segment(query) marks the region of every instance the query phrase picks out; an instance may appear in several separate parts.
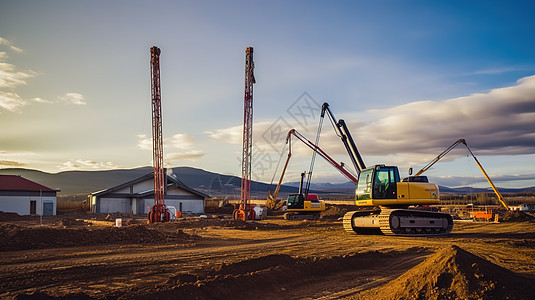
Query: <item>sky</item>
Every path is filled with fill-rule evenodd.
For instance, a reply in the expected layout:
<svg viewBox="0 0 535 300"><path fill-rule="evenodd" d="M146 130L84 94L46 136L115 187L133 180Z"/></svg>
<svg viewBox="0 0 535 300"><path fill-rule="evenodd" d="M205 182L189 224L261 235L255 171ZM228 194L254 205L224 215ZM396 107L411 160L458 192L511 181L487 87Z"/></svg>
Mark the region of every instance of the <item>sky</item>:
<svg viewBox="0 0 535 300"><path fill-rule="evenodd" d="M535 187L535 42L533 38L535 5L533 1L170 1L22 1L0 0L0 168L28 168L53 173L72 170L96 170L125 169L152 165L150 62L150 48L155 45L161 49L161 92L165 163L167 167L189 166L223 174L241 176L241 166L245 49L253 46L255 67L252 180L278 182L281 167L278 162L286 158L285 138L289 129L294 128L312 141L316 139L322 103L327 102L336 118L345 120L367 166L382 164L398 166L403 177L411 166L416 171L460 138L464 138L498 187ZM426 172L432 182L450 187L465 186L484 187L488 184L462 144ZM318 145L336 160L350 166L349 158L329 122L324 120ZM284 181L299 181L299 173L309 169L312 151L299 142L292 142L292 158ZM315 164L312 182L342 183L348 180L319 157Z"/></svg>

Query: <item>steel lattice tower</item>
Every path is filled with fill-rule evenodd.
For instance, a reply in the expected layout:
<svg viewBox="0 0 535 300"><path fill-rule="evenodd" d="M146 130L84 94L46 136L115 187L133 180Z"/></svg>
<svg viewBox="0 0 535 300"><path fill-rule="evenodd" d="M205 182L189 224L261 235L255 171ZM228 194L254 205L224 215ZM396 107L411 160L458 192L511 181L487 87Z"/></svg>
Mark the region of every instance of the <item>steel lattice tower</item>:
<svg viewBox="0 0 535 300"><path fill-rule="evenodd" d="M250 198L252 154L252 142L253 120L253 85L255 82L254 72L253 51L253 47L249 47L246 49L245 70L245 84L244 107L243 145L242 158L242 169L241 192L241 196L240 209L244 211L248 210Z"/></svg>
<svg viewBox="0 0 535 300"><path fill-rule="evenodd" d="M154 46L151 49L151 81L152 103L152 126L153 148L154 183L154 190L155 204L152 211L152 219L150 214L149 218L151 222L159 222L167 220L166 216L165 195L165 177L163 163L163 145L162 122L161 97L160 86L160 68L159 59L161 51L158 47Z"/></svg>

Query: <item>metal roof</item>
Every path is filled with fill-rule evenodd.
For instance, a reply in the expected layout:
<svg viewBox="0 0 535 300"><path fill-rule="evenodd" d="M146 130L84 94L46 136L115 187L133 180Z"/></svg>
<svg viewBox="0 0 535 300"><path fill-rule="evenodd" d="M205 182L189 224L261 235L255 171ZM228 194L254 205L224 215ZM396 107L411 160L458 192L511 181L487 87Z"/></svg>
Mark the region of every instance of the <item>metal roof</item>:
<svg viewBox="0 0 535 300"><path fill-rule="evenodd" d="M0 190L9 191L42 191L51 192L49 191L56 192L60 190L52 189L37 183L24 178L18 175L0 175Z"/></svg>

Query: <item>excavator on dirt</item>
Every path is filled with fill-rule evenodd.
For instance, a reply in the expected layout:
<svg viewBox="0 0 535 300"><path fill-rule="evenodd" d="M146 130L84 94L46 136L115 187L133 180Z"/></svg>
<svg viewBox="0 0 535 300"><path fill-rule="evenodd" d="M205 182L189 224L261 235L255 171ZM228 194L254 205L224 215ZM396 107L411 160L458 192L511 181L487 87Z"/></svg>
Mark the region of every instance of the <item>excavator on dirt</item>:
<svg viewBox="0 0 535 300"><path fill-rule="evenodd" d="M361 234L377 234L415 236L445 234L451 232L453 225L453 219L449 214L414 208L416 206L440 204L438 185L428 183L426 176L421 176L415 181L401 182L398 167L379 164L367 168L343 119L336 120L327 102L322 107L320 123L321 128L325 114L327 114L337 134L342 141L358 175L356 183L356 205L365 209L347 212L343 218L343 225L346 232Z"/></svg>
<svg viewBox="0 0 535 300"><path fill-rule="evenodd" d="M357 182L357 178L345 169L343 163L338 163L326 153L326 152L309 140L295 129L291 129L287 134L286 143L288 146L288 155L285 163L278 183L273 194L268 190L268 197L266 201L266 206L272 210L279 210L285 205L285 201L277 198L292 154L292 136L296 138L324 159L350 180L356 184ZM305 192L309 197L311 202L317 199L317 195L307 193L309 188L305 188ZM303 177L305 173L302 174L299 194L303 194ZM321 211L326 210L323 203ZM308 206L304 203L302 206ZM298 205L293 207L301 206L301 204ZM296 200L292 199L292 203ZM301 201L297 202L301 203Z"/></svg>
<svg viewBox="0 0 535 300"><path fill-rule="evenodd" d="M308 189L303 190L303 183L306 173L301 173L301 178L299 190L298 194L289 194L286 203L287 207L286 211L287 211L284 215L284 220L292 220L301 219L316 220L320 218L321 212L325 211L325 202L319 199L317 194L308 193Z"/></svg>
<svg viewBox="0 0 535 300"><path fill-rule="evenodd" d="M292 145L291 147L292 136L296 138L312 150L314 154L318 154L349 179L355 182L357 179L340 164L333 159L324 151L293 128L287 133L286 143L288 146L288 155L276 188L273 194L268 190L268 197L266 201L266 206L273 210L281 209L285 204L287 207L287 212L284 216L285 219L315 219L319 218L321 212L325 211L325 202L319 199L317 194L309 193L310 185L310 177L314 164L314 158L312 161L308 180L304 184L305 172L301 173L301 178L299 190L298 194L290 194L285 202L277 197L280 190L285 173L292 155Z"/></svg>

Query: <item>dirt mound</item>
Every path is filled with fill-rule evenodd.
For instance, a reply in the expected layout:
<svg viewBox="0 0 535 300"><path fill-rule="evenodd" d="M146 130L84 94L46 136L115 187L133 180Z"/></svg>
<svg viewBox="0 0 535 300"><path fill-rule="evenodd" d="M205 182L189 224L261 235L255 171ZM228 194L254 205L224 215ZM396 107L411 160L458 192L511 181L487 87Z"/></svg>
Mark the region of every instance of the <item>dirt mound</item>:
<svg viewBox="0 0 535 300"><path fill-rule="evenodd" d="M10 212L6 212L0 211L0 221L10 221L23 219L24 218L16 213Z"/></svg>
<svg viewBox="0 0 535 300"><path fill-rule="evenodd" d="M223 224L220 226L231 228L245 230L261 230L280 229L283 227L281 226L276 224L268 223L261 223L253 221L247 221L235 220L231 219L233 220L225 220Z"/></svg>
<svg viewBox="0 0 535 300"><path fill-rule="evenodd" d="M43 226L29 227L22 227L11 224L0 224L0 251L10 251L41 248L49 248L111 244L117 243L122 244L165 243L163 242L184 243L190 243L199 237L186 234L180 230L173 233L166 233L141 225L126 226L118 228L114 227L90 228L92 227L70 228L63 228Z"/></svg>
<svg viewBox="0 0 535 300"><path fill-rule="evenodd" d="M155 298L172 299L176 297L188 299L248 299L252 298L265 299L288 298L286 291L294 287L316 283L326 277L357 269L371 268L393 264L399 259L400 255L420 256L427 253L423 248L412 248L404 252L381 252L377 251L325 258L307 258L295 257L283 254L266 256L244 260L240 262L213 268L209 272L203 271L178 274L170 278L168 283L171 287L166 291L162 291L145 294L140 298Z"/></svg>
<svg viewBox="0 0 535 300"><path fill-rule="evenodd" d="M220 227L237 229L244 230L270 230L283 229L284 227L280 225L271 223L260 222L252 221L244 221L231 219L211 218L205 218L207 219L202 219L182 220L178 222L182 228L192 228L215 227Z"/></svg>
<svg viewBox="0 0 535 300"><path fill-rule="evenodd" d="M65 218L61 220L61 222L57 225L64 226L84 226L89 224L83 221L84 220L79 220L72 218Z"/></svg>
<svg viewBox="0 0 535 300"><path fill-rule="evenodd" d="M501 221L508 222L516 222L531 221L535 221L535 217L532 216L525 213L521 211L508 211L504 216Z"/></svg>
<svg viewBox="0 0 535 300"><path fill-rule="evenodd" d="M470 253L454 245L443 248L423 262L396 279L385 285L361 294L356 298L371 299L529 299L535 291L532 281Z"/></svg>
<svg viewBox="0 0 535 300"><path fill-rule="evenodd" d="M329 219L337 219L344 216L349 210L351 209L345 206L331 205L326 208L326 210L321 213L322 218Z"/></svg>

